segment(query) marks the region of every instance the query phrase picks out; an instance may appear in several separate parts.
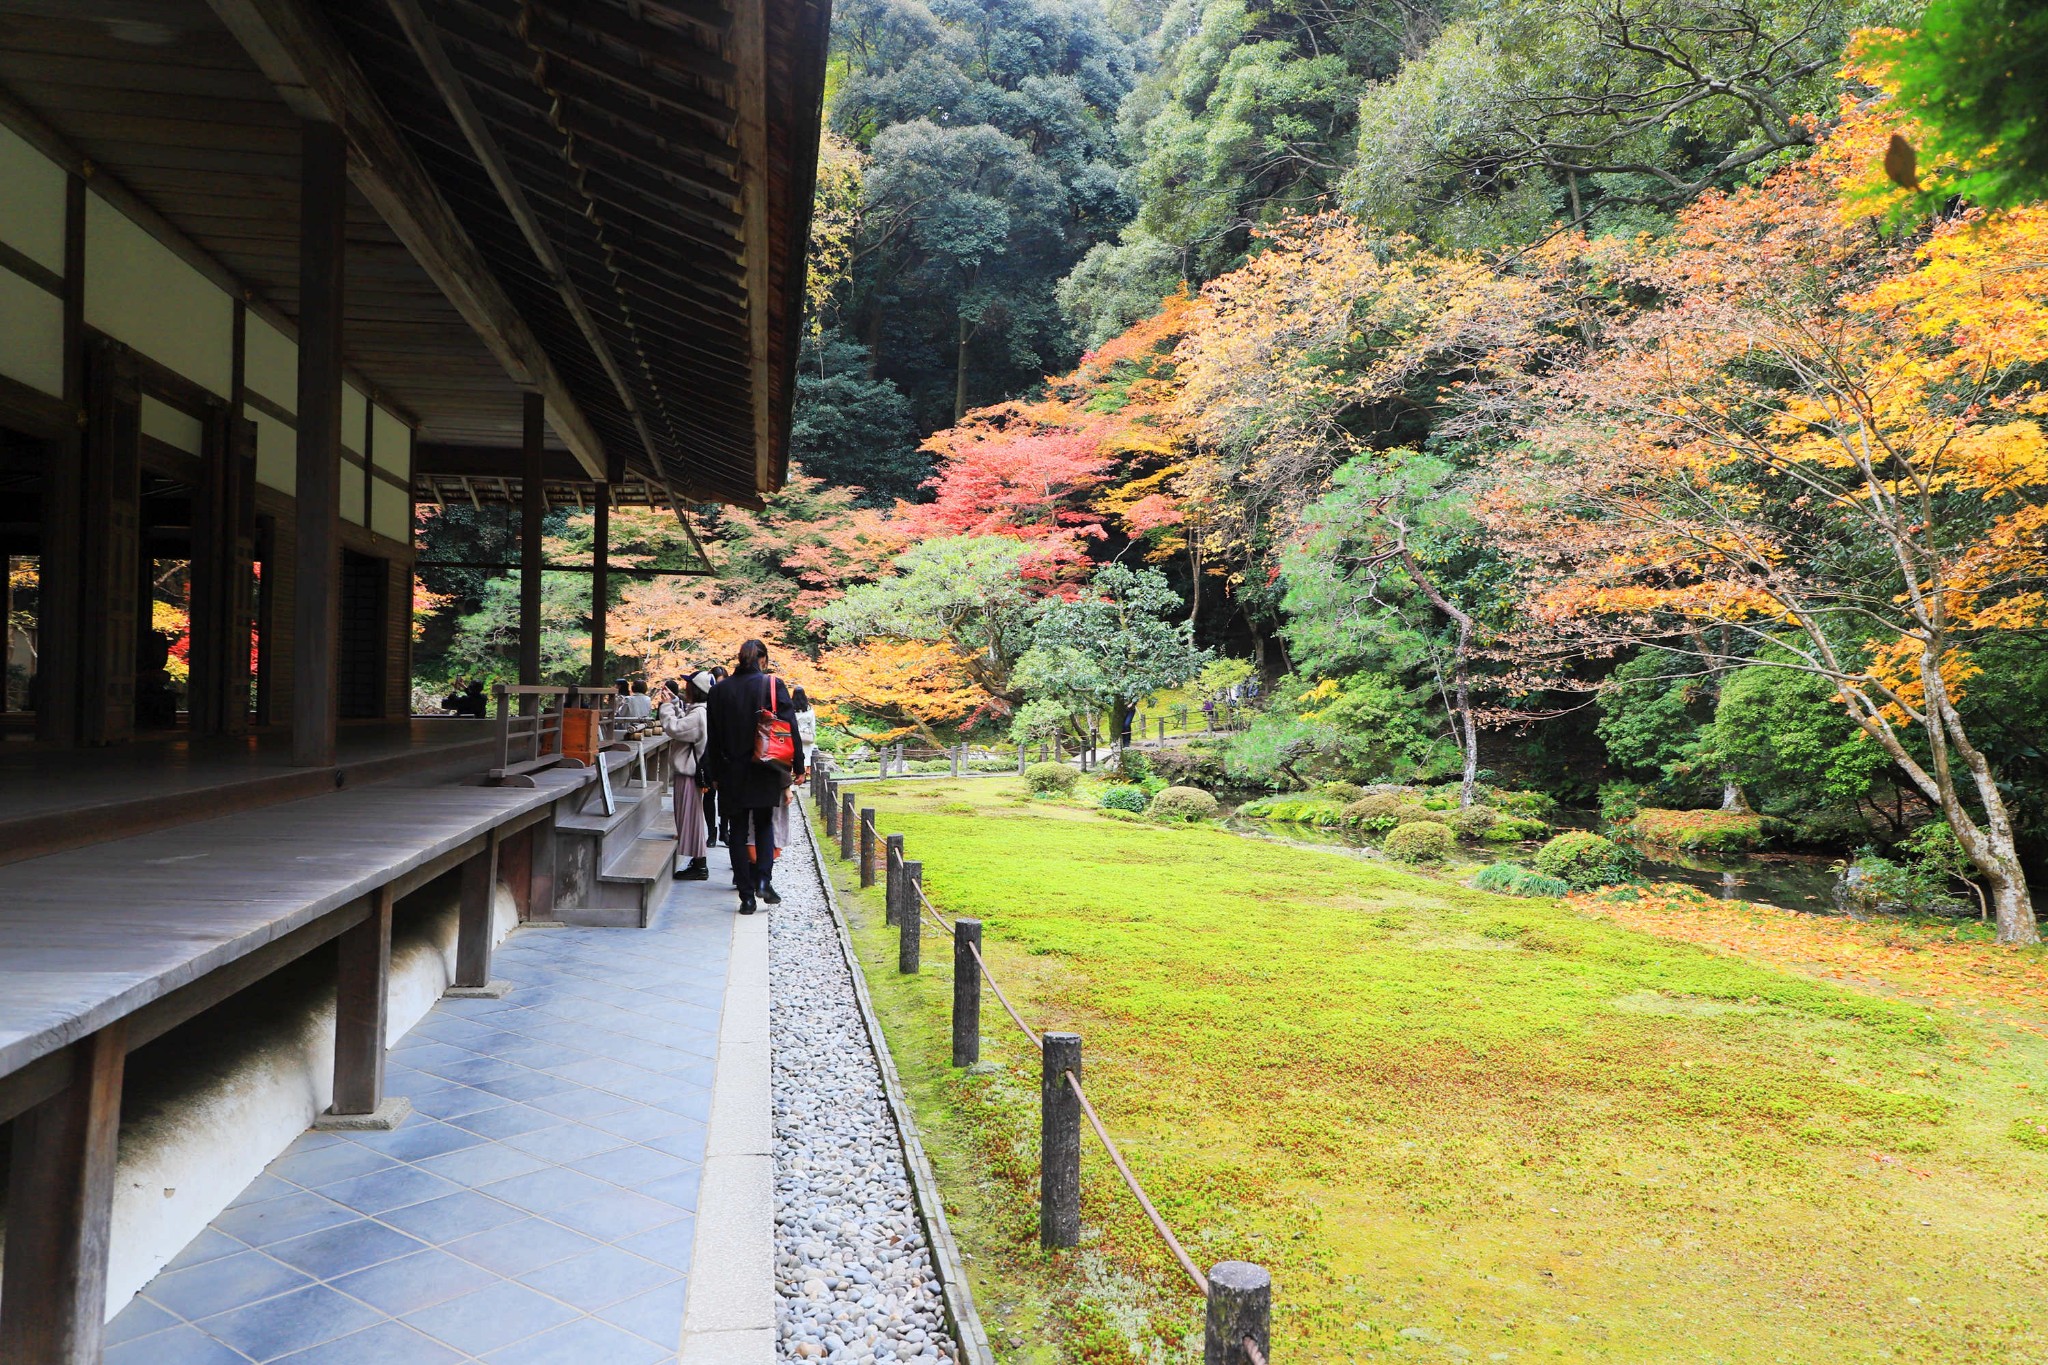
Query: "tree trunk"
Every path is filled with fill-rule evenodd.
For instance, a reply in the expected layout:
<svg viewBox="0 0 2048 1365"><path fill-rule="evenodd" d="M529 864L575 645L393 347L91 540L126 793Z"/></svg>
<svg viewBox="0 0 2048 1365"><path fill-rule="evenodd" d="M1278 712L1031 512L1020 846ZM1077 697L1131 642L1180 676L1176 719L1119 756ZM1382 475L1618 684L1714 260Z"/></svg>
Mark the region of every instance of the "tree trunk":
<svg viewBox="0 0 2048 1365"><path fill-rule="evenodd" d="M1738 779L1732 774L1723 773L1723 793L1720 809L1725 812L1748 812L1750 807L1742 790Z"/></svg>
<svg viewBox="0 0 2048 1365"><path fill-rule="evenodd" d="M1453 663L1454 680L1453 691L1453 730L1460 743L1463 756L1460 809L1468 809L1475 803L1478 754L1476 726L1471 704L1469 670L1469 648L1473 618L1449 600L1423 572L1419 563L1404 544L1401 552L1403 565L1409 575L1435 607L1457 625L1458 634Z"/></svg>
<svg viewBox="0 0 2048 1365"><path fill-rule="evenodd" d="M973 331L964 317L958 320L956 360L956 379L953 420L956 425L962 421L966 412L968 379L968 348Z"/></svg>

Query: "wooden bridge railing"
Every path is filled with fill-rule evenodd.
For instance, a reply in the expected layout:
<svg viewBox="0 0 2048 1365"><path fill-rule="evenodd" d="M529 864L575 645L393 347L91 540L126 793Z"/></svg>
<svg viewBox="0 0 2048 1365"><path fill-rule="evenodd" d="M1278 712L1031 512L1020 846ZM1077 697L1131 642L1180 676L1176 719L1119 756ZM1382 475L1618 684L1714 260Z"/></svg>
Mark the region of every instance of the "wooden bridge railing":
<svg viewBox="0 0 2048 1365"><path fill-rule="evenodd" d="M898 967L903 974L920 971L923 924L927 919L953 942L952 1065L966 1068L979 1062L981 986L985 980L1013 1024L1041 1055L1040 1240L1045 1249L1076 1247L1080 1241L1080 1125L1084 1116L1166 1250L1205 1300L1204 1365L1268 1365L1270 1345L1271 1277L1262 1266L1242 1261L1220 1261L1204 1275L1161 1215L1100 1118L1082 1086L1082 1038L1076 1033L1032 1030L989 970L981 950L983 925L965 916L948 923L924 892L922 863L905 859L903 835L880 836L872 807L855 810L855 797L814 767L810 790L828 837L836 837L840 858L857 861L861 887L874 886L880 854L886 922L898 927Z"/></svg>

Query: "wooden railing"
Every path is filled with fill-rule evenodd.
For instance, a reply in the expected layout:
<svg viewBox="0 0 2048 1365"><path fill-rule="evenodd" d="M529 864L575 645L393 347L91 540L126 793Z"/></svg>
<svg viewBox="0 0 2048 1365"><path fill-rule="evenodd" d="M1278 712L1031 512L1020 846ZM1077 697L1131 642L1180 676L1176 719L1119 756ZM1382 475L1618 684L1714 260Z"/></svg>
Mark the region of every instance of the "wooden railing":
<svg viewBox="0 0 2048 1365"><path fill-rule="evenodd" d="M964 1068L979 1062L981 986L985 980L1010 1020L1039 1054L1041 1062L1040 1238L1043 1249L1071 1248L1080 1242L1080 1125L1084 1117L1166 1250L1205 1300L1205 1365L1267 1365L1270 1348L1271 1277L1263 1267L1244 1261L1223 1261L1203 1274L1154 1204L1088 1098L1082 1084L1081 1035L1068 1032L1034 1032L989 970L983 953L981 921L963 917L948 923L924 892L922 862L905 859L903 835L880 836L872 807L856 810L853 795L813 767L810 788L827 836L836 839L839 858L857 863L860 886L873 887L879 871L884 880L885 921L898 928L898 971L907 974L920 971L923 927L927 919L953 942L952 1065Z"/></svg>

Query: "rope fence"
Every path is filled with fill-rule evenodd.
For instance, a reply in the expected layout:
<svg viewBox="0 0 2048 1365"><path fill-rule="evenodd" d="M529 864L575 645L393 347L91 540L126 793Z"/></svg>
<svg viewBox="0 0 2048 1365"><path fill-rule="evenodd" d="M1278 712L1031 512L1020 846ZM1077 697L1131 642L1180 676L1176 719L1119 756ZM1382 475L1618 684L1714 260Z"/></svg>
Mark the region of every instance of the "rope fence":
<svg viewBox="0 0 2048 1365"><path fill-rule="evenodd" d="M1148 1195L1082 1087L1081 1036L1068 1032L1034 1032L997 981L981 952L981 921L960 916L950 924L924 891L922 863L905 857L903 835L881 835L873 808L855 809L854 796L814 767L810 786L827 835L836 838L841 859L859 859L860 886L874 885L878 855L884 884L885 922L898 928L900 973L918 973L925 921L954 943L953 1065L972 1066L980 1059L980 987L985 981L1007 1015L1041 1057L1040 1244L1048 1250L1078 1245L1080 1230L1080 1123L1085 1118L1166 1250L1205 1300L1205 1362L1209 1365L1269 1365L1271 1280L1263 1266L1225 1260L1203 1274Z"/></svg>

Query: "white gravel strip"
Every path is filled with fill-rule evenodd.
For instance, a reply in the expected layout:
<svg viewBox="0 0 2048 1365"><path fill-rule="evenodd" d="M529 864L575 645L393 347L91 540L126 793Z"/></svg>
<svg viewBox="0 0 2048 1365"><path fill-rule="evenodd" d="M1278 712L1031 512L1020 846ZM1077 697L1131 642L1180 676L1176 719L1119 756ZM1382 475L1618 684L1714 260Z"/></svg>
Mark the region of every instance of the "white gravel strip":
<svg viewBox="0 0 2048 1365"><path fill-rule="evenodd" d="M958 1360L945 1328L941 1291L915 1210L913 1191L830 912L805 849L793 845L783 858L776 884L784 902L770 913L771 1019L779 1358L788 1361L874 1362ZM792 844L810 837L800 816L791 820Z"/></svg>

